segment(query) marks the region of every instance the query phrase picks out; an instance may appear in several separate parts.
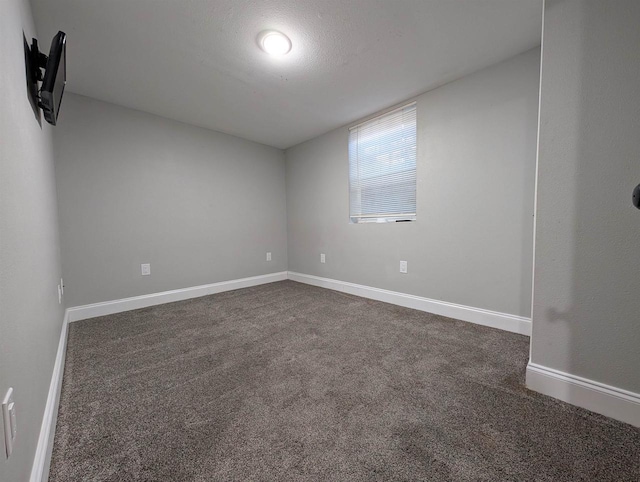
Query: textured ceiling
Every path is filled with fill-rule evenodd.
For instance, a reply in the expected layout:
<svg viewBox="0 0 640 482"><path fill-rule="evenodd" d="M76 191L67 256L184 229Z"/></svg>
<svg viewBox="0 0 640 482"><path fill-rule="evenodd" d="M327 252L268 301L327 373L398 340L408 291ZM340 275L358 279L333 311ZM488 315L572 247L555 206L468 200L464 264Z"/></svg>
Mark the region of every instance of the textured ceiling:
<svg viewBox="0 0 640 482"><path fill-rule="evenodd" d="M68 87L70 91L281 148L289 147L540 44L541 0L259 0L32 0L41 44L48 45L57 29L68 33ZM257 48L256 37L261 30L274 28L290 36L294 49L284 58L272 58Z"/></svg>

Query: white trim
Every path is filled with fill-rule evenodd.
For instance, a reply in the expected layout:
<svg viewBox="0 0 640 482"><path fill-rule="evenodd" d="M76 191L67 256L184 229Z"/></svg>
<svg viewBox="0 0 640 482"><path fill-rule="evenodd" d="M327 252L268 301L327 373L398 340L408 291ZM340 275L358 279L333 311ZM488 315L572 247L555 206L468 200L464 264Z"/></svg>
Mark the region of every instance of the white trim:
<svg viewBox="0 0 640 482"><path fill-rule="evenodd" d="M69 308L65 311L60 338L38 441L36 452L32 466L30 482L46 482L48 478L55 434L56 423L63 377L67 345L68 323L85 319L161 304L203 296L287 279L287 272L281 272L180 289L100 303Z"/></svg>
<svg viewBox="0 0 640 482"><path fill-rule="evenodd" d="M204 285L155 293L127 298L73 307L68 309L69 315L69 322L73 322L86 319L118 313L131 310L204 296L283 280L287 279L287 271L220 282Z"/></svg>
<svg viewBox="0 0 640 482"><path fill-rule="evenodd" d="M182 300L289 279L304 283L331 289L402 306L518 333L529 335L531 322L528 318L475 308L367 286L292 272L281 272L162 292L70 308L65 311L61 333L34 461L32 467L30 482L46 482L49 473L64 367L68 329L68 323L85 319L117 313Z"/></svg>
<svg viewBox="0 0 640 482"><path fill-rule="evenodd" d="M57 416L63 377L66 352L69 314L69 310L66 310L63 320L61 332L46 404L31 472L30 482L46 482L48 478L53 446Z"/></svg>
<svg viewBox="0 0 640 482"><path fill-rule="evenodd" d="M529 362L526 374L526 386L530 389L558 399L624 422L640 427L640 394L621 389L537 364Z"/></svg>
<svg viewBox="0 0 640 482"><path fill-rule="evenodd" d="M539 74L538 105L537 127L536 140L536 158L534 184L533 217L532 263L531 282L531 302L532 320L533 316L535 294L535 280L536 239L537 225L538 186L539 166L540 143L541 108L542 106L543 57L544 49L544 18L546 0L543 0L542 5L541 28L541 42L540 51ZM533 343L529 344L529 359L532 359L532 347Z"/></svg>
<svg viewBox="0 0 640 482"><path fill-rule="evenodd" d="M531 332L531 319L529 318L441 301L408 294L381 289L368 286L289 271L288 278L295 281L335 290L359 296L389 303L453 318L473 323L500 329L529 336Z"/></svg>
<svg viewBox="0 0 640 482"><path fill-rule="evenodd" d="M425 298L407 294L309 275L286 271L257 276L162 292L70 308L65 312L55 361L39 437L30 477L30 482L46 482L49 472L63 376L67 342L68 323L85 319L182 300L289 279L296 281L382 301L492 327L527 335L530 335L530 319L522 317ZM526 380L529 384L529 368ZM632 394L639 399L638 395Z"/></svg>

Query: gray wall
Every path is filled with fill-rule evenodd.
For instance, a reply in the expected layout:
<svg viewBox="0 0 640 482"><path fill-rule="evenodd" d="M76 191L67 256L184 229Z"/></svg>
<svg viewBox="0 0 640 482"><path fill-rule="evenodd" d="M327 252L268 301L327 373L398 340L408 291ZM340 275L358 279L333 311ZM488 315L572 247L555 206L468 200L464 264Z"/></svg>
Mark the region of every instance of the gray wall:
<svg viewBox="0 0 640 482"><path fill-rule="evenodd" d="M29 40L35 35L29 4L26 0L3 0L0 4L0 129L0 399L11 386L15 391L18 431L13 453L10 459L5 459L3 435L0 441L0 481L28 481L35 452L62 326L63 308L58 302L57 287L60 277L60 265L55 186L50 127L45 123L40 127L27 100L23 43L23 30ZM43 45L51 40L40 39Z"/></svg>
<svg viewBox="0 0 640 482"><path fill-rule="evenodd" d="M60 222L65 290L69 307L287 270L286 211L283 151L263 145L80 96L70 94L65 96L61 120L55 131L56 176L58 183ZM151 276L141 276L140 263L151 263ZM266 262L267 251L272 252L273 261Z"/></svg>
<svg viewBox="0 0 640 482"><path fill-rule="evenodd" d="M348 151L348 128L341 128L286 151L289 270L522 316L530 316L533 227L533 210L539 78L539 48L533 50L424 94L418 97L418 162L417 221L412 223L366 224L349 224ZM408 274L399 274L399 260L408 260ZM320 264L320 252L326 253L326 264Z"/></svg>
<svg viewBox="0 0 640 482"><path fill-rule="evenodd" d="M631 206L631 192L640 181L640 2L633 0L600 1L548 0L545 8L544 26L536 229L535 278L533 318L532 362L624 389L640 393L640 212Z"/></svg>

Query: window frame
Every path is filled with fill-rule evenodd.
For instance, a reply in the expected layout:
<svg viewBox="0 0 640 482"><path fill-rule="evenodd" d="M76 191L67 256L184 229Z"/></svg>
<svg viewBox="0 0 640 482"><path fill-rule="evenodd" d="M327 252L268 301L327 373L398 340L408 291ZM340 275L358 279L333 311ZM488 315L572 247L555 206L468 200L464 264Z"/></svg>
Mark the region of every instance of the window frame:
<svg viewBox="0 0 640 482"><path fill-rule="evenodd" d="M417 222L418 163L418 156L419 152L418 147L418 112L417 99L405 102L398 106L378 113L370 116L348 128L348 140L347 151L349 202L348 211L349 224L382 224L404 222ZM362 215L353 215L351 210L353 193L352 186L352 181L351 134L354 129L357 129L364 125L412 106L414 107L415 115L415 175L413 180L415 185L415 208L413 213L388 213L382 216L378 214Z"/></svg>

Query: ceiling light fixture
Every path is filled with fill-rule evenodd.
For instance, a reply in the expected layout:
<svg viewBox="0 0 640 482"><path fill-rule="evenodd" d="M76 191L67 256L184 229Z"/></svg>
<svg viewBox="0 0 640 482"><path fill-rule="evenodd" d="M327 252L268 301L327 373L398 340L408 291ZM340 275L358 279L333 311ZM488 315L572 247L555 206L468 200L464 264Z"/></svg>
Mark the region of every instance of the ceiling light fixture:
<svg viewBox="0 0 640 482"><path fill-rule="evenodd" d="M260 32L258 38L258 42L261 48L267 53L271 55L280 56L287 54L291 49L292 45L290 40L287 36L280 32L271 30Z"/></svg>

